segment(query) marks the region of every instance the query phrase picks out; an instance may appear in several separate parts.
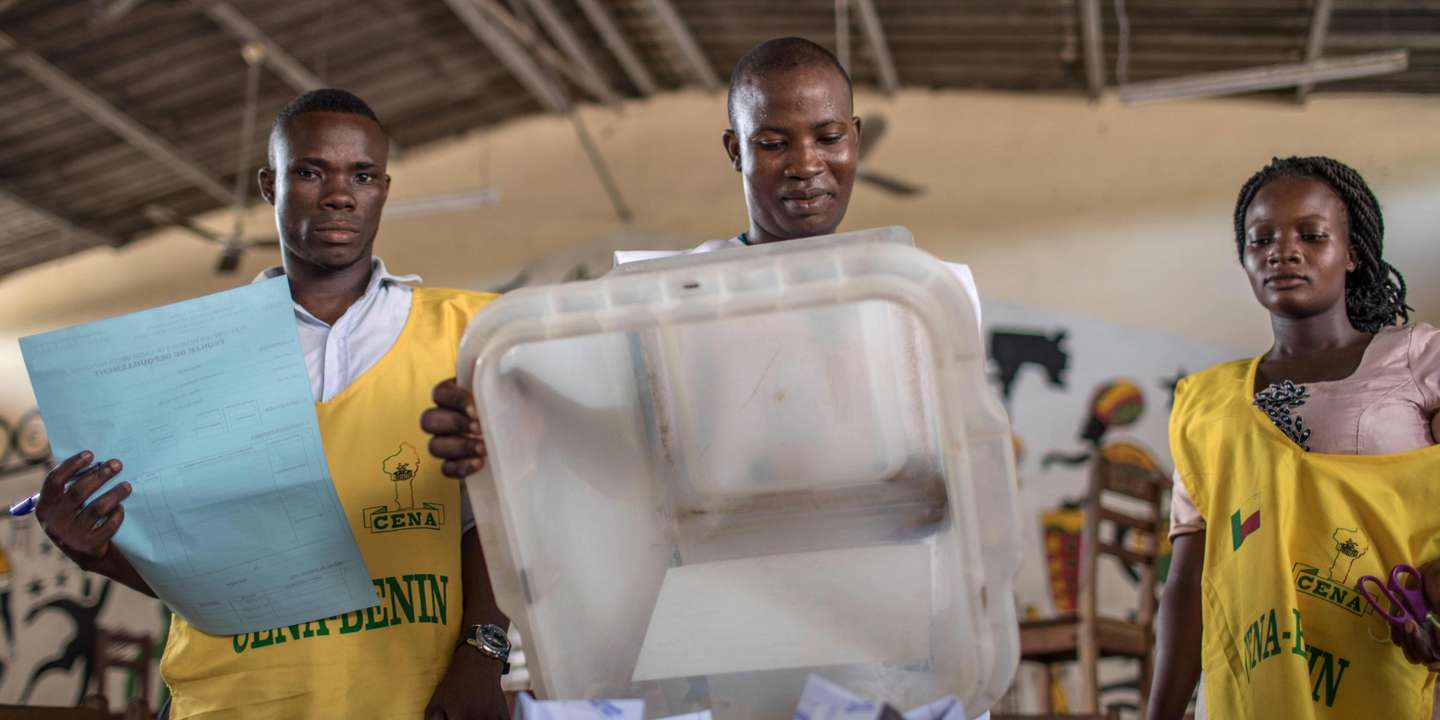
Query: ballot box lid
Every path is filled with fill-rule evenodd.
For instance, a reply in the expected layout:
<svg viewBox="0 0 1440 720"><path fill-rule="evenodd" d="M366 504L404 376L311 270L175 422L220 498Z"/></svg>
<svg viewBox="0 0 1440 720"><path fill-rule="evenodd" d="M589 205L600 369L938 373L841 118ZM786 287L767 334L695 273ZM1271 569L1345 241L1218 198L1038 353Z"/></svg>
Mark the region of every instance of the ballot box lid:
<svg viewBox="0 0 1440 720"><path fill-rule="evenodd" d="M472 320L459 351L457 377L474 391L490 461L466 482L499 606L521 630L533 686L542 699L643 698L650 718L709 708L717 718L788 718L809 672L902 708L953 695L978 714L1009 686L1019 659L1012 585L1021 546L1012 442L1007 417L986 379L977 307L950 267L913 246L908 230L894 227L651 261L595 280L521 289L498 299Z"/></svg>

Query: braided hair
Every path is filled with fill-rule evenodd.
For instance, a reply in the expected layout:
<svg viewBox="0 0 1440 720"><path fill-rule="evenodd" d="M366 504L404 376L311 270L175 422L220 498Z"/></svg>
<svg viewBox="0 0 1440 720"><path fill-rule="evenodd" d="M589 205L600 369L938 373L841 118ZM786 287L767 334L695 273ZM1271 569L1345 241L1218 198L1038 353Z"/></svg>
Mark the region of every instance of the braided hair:
<svg viewBox="0 0 1440 720"><path fill-rule="evenodd" d="M1358 267L1346 274L1345 293L1346 310L1352 326L1359 331L1372 334L1387 326L1396 325L1398 320L1408 323L1410 307L1406 303L1406 284L1399 271L1382 258L1384 225L1379 203L1361 175L1348 165L1326 156L1277 158L1250 178L1242 188L1237 199L1234 220L1237 249L1242 261L1246 244L1245 217L1255 197L1264 186L1279 178L1305 178L1325 183L1344 203L1348 215L1349 235Z"/></svg>

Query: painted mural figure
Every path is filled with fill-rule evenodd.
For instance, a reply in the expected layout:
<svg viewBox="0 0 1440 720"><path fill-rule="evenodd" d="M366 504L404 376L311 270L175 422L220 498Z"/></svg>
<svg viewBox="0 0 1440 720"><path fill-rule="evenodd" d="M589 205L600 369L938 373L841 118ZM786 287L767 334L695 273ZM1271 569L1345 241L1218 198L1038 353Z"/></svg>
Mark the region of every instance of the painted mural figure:
<svg viewBox="0 0 1440 720"><path fill-rule="evenodd" d="M38 683L48 674L57 671L67 673L75 672L78 664L80 680L75 700L77 704L83 699L86 689L90 686L94 663L93 651L95 644L98 617L111 592L112 582L107 579L102 581L98 592L93 599L78 598L62 596L33 608L26 614L25 621L27 626L32 624L43 614L50 612L60 613L72 621L75 631L59 652L38 666L32 673L20 697L20 703L26 703Z"/></svg>
<svg viewBox="0 0 1440 720"><path fill-rule="evenodd" d="M1069 355L1061 346L1066 337L1066 331L1060 330L1048 336L1043 334L1017 331L997 330L990 334L989 355L994 367L994 372L1000 384L1002 398L1008 403L1014 383L1022 369L1028 365L1035 365L1044 372L1050 385L1056 388L1066 388L1065 373L1069 366Z"/></svg>

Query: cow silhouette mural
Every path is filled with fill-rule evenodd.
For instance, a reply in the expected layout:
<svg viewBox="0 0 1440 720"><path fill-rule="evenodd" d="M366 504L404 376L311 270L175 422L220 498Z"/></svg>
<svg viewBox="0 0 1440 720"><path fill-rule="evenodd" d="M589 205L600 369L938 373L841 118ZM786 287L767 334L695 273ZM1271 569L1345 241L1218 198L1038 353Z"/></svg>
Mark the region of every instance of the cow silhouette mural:
<svg viewBox="0 0 1440 720"><path fill-rule="evenodd" d="M990 335L989 356L992 362L992 370L999 383L1002 398L1008 407L1014 384L1022 370L1028 365L1032 365L1043 371L1051 387L1063 389L1066 385L1065 373L1069 366L1069 355L1061 345L1066 338L1066 331L1060 330L1048 336L1044 334L1014 330L993 330Z"/></svg>

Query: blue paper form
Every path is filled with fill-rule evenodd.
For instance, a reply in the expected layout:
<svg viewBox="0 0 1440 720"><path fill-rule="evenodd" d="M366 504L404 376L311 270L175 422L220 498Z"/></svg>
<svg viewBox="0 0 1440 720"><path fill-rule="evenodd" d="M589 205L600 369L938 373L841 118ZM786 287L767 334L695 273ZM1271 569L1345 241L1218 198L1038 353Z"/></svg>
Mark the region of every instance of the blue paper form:
<svg viewBox="0 0 1440 720"><path fill-rule="evenodd" d="M24 338L19 342L55 455L63 458L89 448L98 460L119 458L125 468L106 488L127 479L133 486L115 542L165 604L201 631L212 634L237 634L297 624L377 605L378 599L328 472L286 279L282 277L155 309Z"/></svg>

